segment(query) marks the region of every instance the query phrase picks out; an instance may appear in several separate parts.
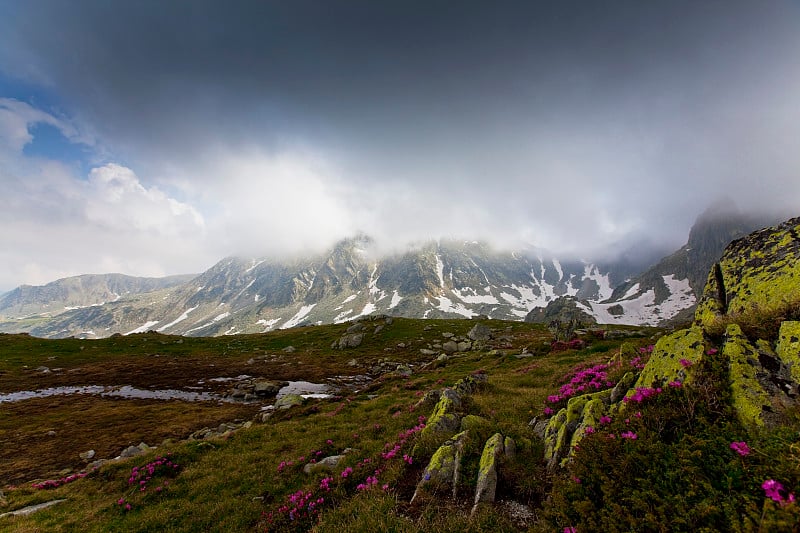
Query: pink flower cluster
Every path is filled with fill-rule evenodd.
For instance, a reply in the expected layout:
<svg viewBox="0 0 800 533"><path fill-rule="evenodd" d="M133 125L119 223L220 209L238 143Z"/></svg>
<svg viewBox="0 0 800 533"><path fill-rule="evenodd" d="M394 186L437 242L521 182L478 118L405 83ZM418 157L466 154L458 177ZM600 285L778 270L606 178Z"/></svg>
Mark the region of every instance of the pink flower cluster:
<svg viewBox="0 0 800 533"><path fill-rule="evenodd" d="M140 492L145 492L149 481L157 474L172 473L179 469L178 465L165 457L157 456L152 462L148 463L142 467L138 467L134 466L131 471L128 481L129 485L138 485ZM160 492L168 485L168 481L164 481L163 485L156 488L156 492Z"/></svg>
<svg viewBox="0 0 800 533"><path fill-rule="evenodd" d="M376 471L376 475L371 476L367 477L366 481L357 485L357 490L364 491L362 490L367 490L372 487L377 485L378 483L377 475L380 471Z"/></svg>
<svg viewBox="0 0 800 533"><path fill-rule="evenodd" d="M620 437L624 439L635 440L638 438L637 434L631 431L627 431L620 434Z"/></svg>
<svg viewBox="0 0 800 533"><path fill-rule="evenodd" d="M683 358L679 360L679 362L683 368L688 368L692 366L693 364L693 362L688 360L684 358Z"/></svg>
<svg viewBox="0 0 800 533"><path fill-rule="evenodd" d="M317 513L316 507L324 503L324 498L320 497L315 499L310 491L306 492L300 490L289 496L288 504L282 506L277 510L281 513L286 513L290 520L294 520Z"/></svg>
<svg viewBox="0 0 800 533"><path fill-rule="evenodd" d="M751 450L744 440L739 442L732 442L729 447L741 456L746 456L750 454Z"/></svg>
<svg viewBox="0 0 800 533"><path fill-rule="evenodd" d="M32 487L39 490L56 488L60 486L74 481L85 477L89 474L85 472L74 474L58 479L54 480L47 480L40 482L36 483L32 483Z"/></svg>
<svg viewBox="0 0 800 533"><path fill-rule="evenodd" d="M560 387L559 394L548 396L547 402L553 404L569 398L585 391L594 391L613 386L613 382L609 381L607 371L608 365L604 364L599 364L589 368L583 369L576 372L568 382Z"/></svg>
<svg viewBox="0 0 800 533"><path fill-rule="evenodd" d="M768 479L762 483L762 489L764 489L766 496L776 502L782 505L787 505L795 502L795 496L793 493L789 493L785 498L781 492L785 492L785 489L781 483L772 479Z"/></svg>
<svg viewBox="0 0 800 533"><path fill-rule="evenodd" d="M641 403L647 398L654 397L663 392L662 388L641 387L637 387L633 395L624 397L623 400L625 402L632 402Z"/></svg>
<svg viewBox="0 0 800 533"><path fill-rule="evenodd" d="M641 356L637 356L630 361L630 365L634 368L640 370L644 368L645 366ZM642 348L640 348L641 352Z"/></svg>

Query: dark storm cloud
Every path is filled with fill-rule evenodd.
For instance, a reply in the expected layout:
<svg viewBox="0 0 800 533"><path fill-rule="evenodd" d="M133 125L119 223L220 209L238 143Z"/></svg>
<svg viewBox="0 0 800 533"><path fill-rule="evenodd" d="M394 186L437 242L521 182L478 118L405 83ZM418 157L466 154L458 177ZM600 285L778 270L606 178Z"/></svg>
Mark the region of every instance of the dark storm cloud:
<svg viewBox="0 0 800 533"><path fill-rule="evenodd" d="M346 219L340 226L382 234L388 238L459 234L503 240L524 240L574 251L647 234L679 245L695 215L722 193L746 208L797 208L800 141L800 11L794 3L780 1L548 2L164 2L50 1L0 8L0 67L6 74L50 84L61 94L72 115L97 133L96 137L145 179L178 189L201 204L241 201L228 190L251 182L230 170L252 171L254 165L232 166L222 161L312 152L325 160L324 171L300 182L309 187L325 187L316 204L333 197L338 204L324 212ZM241 236L259 220L243 218L236 227ZM278 172L279 179L291 182L292 173Z"/></svg>

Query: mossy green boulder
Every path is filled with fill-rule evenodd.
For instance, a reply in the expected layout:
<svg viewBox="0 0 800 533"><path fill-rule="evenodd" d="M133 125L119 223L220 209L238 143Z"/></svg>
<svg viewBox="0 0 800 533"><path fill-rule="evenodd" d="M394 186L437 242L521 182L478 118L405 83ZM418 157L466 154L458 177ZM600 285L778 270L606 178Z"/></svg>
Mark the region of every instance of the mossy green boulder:
<svg viewBox="0 0 800 533"><path fill-rule="evenodd" d="M800 300L800 218L794 218L774 227L766 228L734 241L726 248L720 261L712 268L700 302L695 314L695 323L706 328L711 327L724 316L734 316L749 312L767 310Z"/></svg>
<svg viewBox="0 0 800 533"><path fill-rule="evenodd" d="M730 323L726 331L726 339L723 348L723 356L728 359L732 398L733 406L739 419L744 426L764 426L763 411L770 409L770 396L757 379L757 373L761 368L758 358L758 352L744 335L739 325Z"/></svg>

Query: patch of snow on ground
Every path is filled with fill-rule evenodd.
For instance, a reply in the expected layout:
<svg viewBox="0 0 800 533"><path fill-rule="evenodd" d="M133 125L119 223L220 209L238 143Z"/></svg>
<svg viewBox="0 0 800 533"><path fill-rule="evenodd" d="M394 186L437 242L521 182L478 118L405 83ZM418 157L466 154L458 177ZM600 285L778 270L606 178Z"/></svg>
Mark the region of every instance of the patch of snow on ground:
<svg viewBox="0 0 800 533"><path fill-rule="evenodd" d="M262 319L257 321L256 324L259 325L264 325L265 327L264 333L265 332L270 331L274 326L276 324L281 320L280 316L279 318L268 320Z"/></svg>
<svg viewBox="0 0 800 533"><path fill-rule="evenodd" d="M257 294L255 294L254 297L254 302L258 303L260 296Z"/></svg>
<svg viewBox="0 0 800 533"><path fill-rule="evenodd" d="M148 321L143 325L138 328L137 328L126 333L124 334L127 335L146 332L151 329L154 325L158 324L159 321Z"/></svg>
<svg viewBox="0 0 800 533"><path fill-rule="evenodd" d="M548 299L548 295L552 295L552 287L543 283L539 284L540 290L540 295L538 296L533 292L533 287L527 286L520 286L515 284L505 288L506 291L515 291L516 295L510 292L501 292L500 297L517 309L525 310L526 314L530 310L537 307L545 307L552 297Z"/></svg>
<svg viewBox="0 0 800 533"><path fill-rule="evenodd" d="M673 274L663 276L663 280L670 290L670 295L665 301L660 304L663 318L670 318L674 316L679 312L690 307L696 303L696 299L694 293L689 284L688 279L682 280L676 280Z"/></svg>
<svg viewBox="0 0 800 533"><path fill-rule="evenodd" d="M345 304L357 298L357 295L351 295L344 299L341 305L343 306Z"/></svg>
<svg viewBox="0 0 800 533"><path fill-rule="evenodd" d="M230 312L224 312L215 317L215 318L211 321L216 322L228 317L230 314Z"/></svg>
<svg viewBox="0 0 800 533"><path fill-rule="evenodd" d="M564 276L562 267L560 263L557 259L553 259L552 262L558 274L558 281L562 280ZM544 280L544 275L543 278Z"/></svg>
<svg viewBox="0 0 800 533"><path fill-rule="evenodd" d="M176 319L168 324L158 329L159 332L163 331L173 326L186 319L190 313L199 306L195 306L188 309Z"/></svg>
<svg viewBox="0 0 800 533"><path fill-rule="evenodd" d="M440 287L443 288L445 287L444 276L444 264L439 255L440 254L435 254L436 264L436 269Z"/></svg>
<svg viewBox="0 0 800 533"><path fill-rule="evenodd" d="M654 325L661 319L655 315L656 308L654 304L655 300L655 294L654 290L649 290L636 298L616 303L600 303L590 302L592 310L591 313L600 324L646 325ZM608 312L609 308L617 305L621 306L624 312L620 315L614 315Z"/></svg>
<svg viewBox="0 0 800 533"><path fill-rule="evenodd" d="M595 265L585 265L584 277L595 281L599 287L598 299L601 301L610 298L613 292L608 275L601 274L597 266Z"/></svg>
<svg viewBox="0 0 800 533"><path fill-rule="evenodd" d="M636 283L630 288L626 292L622 297L621 300L625 300L632 297L633 296L638 293L640 287L639 283Z"/></svg>
<svg viewBox="0 0 800 533"><path fill-rule="evenodd" d="M334 318L334 323L337 324L345 322L349 320L348 315L352 314L355 310L351 309L343 312L338 315Z"/></svg>
<svg viewBox="0 0 800 533"><path fill-rule="evenodd" d="M485 295L481 295L473 294L475 295L466 294L458 289L454 288L453 293L457 298L464 302L472 304L478 304L482 303L489 304L497 304L501 303L490 293Z"/></svg>
<svg viewBox="0 0 800 533"><path fill-rule="evenodd" d="M227 330L223 335L234 335L238 333L238 329L237 326L233 326Z"/></svg>
<svg viewBox="0 0 800 533"><path fill-rule="evenodd" d="M362 312L355 316L366 316L371 314L377 310L376 306L372 303L367 303L362 310Z"/></svg>
<svg viewBox="0 0 800 533"><path fill-rule="evenodd" d="M305 318L316 305L317 304L311 304L306 306L302 306L300 310L296 314L280 327L280 329L287 329L295 326L301 322L303 318Z"/></svg>
<svg viewBox="0 0 800 533"><path fill-rule="evenodd" d="M376 295L381 291L377 287L377 279L375 276L378 266L375 264L370 275L370 279L368 285L369 292L372 297Z"/></svg>
<svg viewBox="0 0 800 533"><path fill-rule="evenodd" d="M252 260L251 265L250 267L245 270L245 272L249 272L256 268L256 267L264 262L263 260L255 261L257 260Z"/></svg>
<svg viewBox="0 0 800 533"><path fill-rule="evenodd" d="M443 296L438 298L439 302L438 309L444 312L458 314L470 318L476 315L476 314L461 304L455 303L446 297Z"/></svg>
<svg viewBox="0 0 800 533"><path fill-rule="evenodd" d="M403 298L399 296L399 294L397 290L395 290L392 296L391 303L390 301L389 309L391 309L395 307L399 304L402 299Z"/></svg>
<svg viewBox="0 0 800 533"><path fill-rule="evenodd" d="M615 303L604 304L591 302L591 314L602 324L648 325L653 326L657 325L662 321L673 317L682 310L694 305L696 299L687 280L676 280L673 275L662 276L671 292L670 296L661 304L655 305L655 291L651 289L638 297L629 300L625 300ZM624 313L618 317L607 312L609 308L618 304L623 307Z"/></svg>

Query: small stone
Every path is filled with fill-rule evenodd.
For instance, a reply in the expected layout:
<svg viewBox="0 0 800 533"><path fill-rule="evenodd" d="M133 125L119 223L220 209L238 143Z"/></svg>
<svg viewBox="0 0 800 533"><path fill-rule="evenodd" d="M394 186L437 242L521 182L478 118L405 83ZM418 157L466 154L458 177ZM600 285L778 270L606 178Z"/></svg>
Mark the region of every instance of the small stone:
<svg viewBox="0 0 800 533"><path fill-rule="evenodd" d="M292 353L296 351L296 349L294 346L290 345L282 349L283 352L288 353Z"/></svg>
<svg viewBox="0 0 800 533"><path fill-rule="evenodd" d="M86 462L88 462L94 458L95 456L95 450L92 449L85 452L79 454L79 457Z"/></svg>

